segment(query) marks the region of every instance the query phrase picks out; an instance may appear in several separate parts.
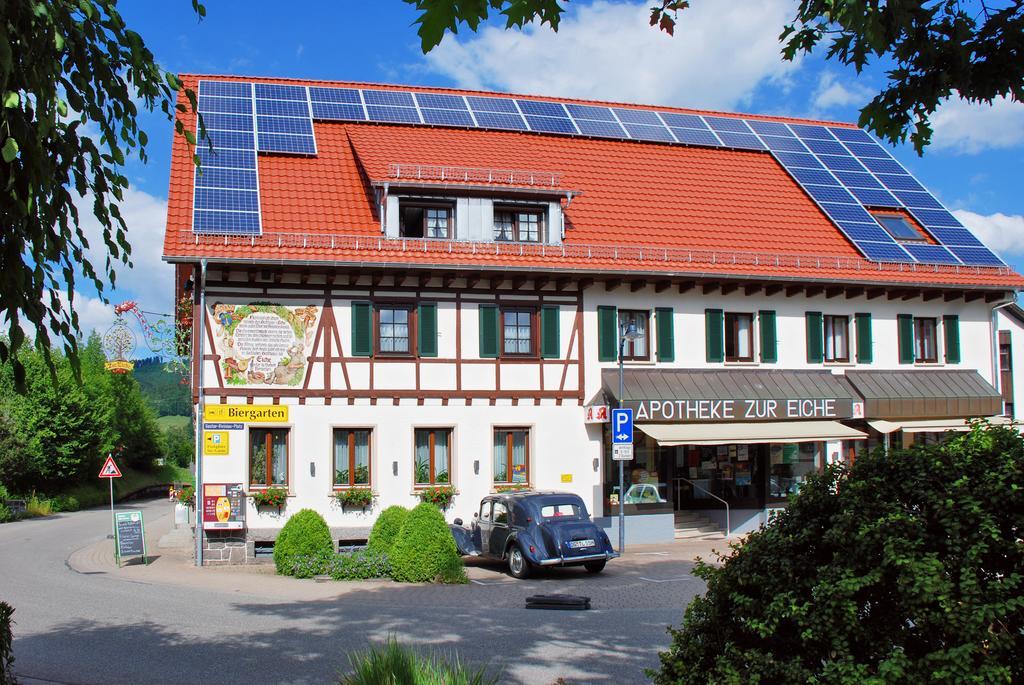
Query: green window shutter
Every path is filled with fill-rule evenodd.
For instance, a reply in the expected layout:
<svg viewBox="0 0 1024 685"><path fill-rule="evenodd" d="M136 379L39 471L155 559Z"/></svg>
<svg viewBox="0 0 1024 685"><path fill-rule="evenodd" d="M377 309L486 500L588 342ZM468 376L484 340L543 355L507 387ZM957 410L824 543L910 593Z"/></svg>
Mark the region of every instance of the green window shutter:
<svg viewBox="0 0 1024 685"><path fill-rule="evenodd" d="M855 315L857 342L857 359L858 363L871 363L873 358L872 318L870 313L857 313Z"/></svg>
<svg viewBox="0 0 1024 685"><path fill-rule="evenodd" d="M761 361L765 363L775 363L778 361L777 340L776 312L772 310L763 310L759 312L761 355Z"/></svg>
<svg viewBox="0 0 1024 685"><path fill-rule="evenodd" d="M598 318L598 359L603 362L616 361L618 357L618 318L617 309L612 306L597 306Z"/></svg>
<svg viewBox="0 0 1024 685"><path fill-rule="evenodd" d="M352 322L351 320L352 355L358 357L368 357L372 355L373 346L372 325L372 304L364 302L354 302L351 306Z"/></svg>
<svg viewBox="0 0 1024 685"><path fill-rule="evenodd" d="M806 312L805 316L806 322L807 354L807 361L810 363L822 363L824 359L824 340L823 317L821 312Z"/></svg>
<svg viewBox="0 0 1024 685"><path fill-rule="evenodd" d="M958 315L945 315L943 318L945 345L945 349L946 363L955 364L960 363L961 359L960 344L959 319Z"/></svg>
<svg viewBox="0 0 1024 685"><path fill-rule="evenodd" d="M438 353L437 336L437 303L420 303L417 309L417 332L418 354L422 357L437 357Z"/></svg>
<svg viewBox="0 0 1024 685"><path fill-rule="evenodd" d="M674 362L674 333L673 312L673 308L656 308L657 346L657 360L663 362Z"/></svg>
<svg viewBox="0 0 1024 685"><path fill-rule="evenodd" d="M498 331L498 309L496 305L479 305L479 336L480 358L497 358L499 350Z"/></svg>
<svg viewBox="0 0 1024 685"><path fill-rule="evenodd" d="M542 358L553 359L560 357L559 319L560 308L556 305L544 305L541 310L541 352Z"/></svg>
<svg viewBox="0 0 1024 685"><path fill-rule="evenodd" d="M724 362L724 318L723 311L719 309L705 309L706 325L706 358L708 362Z"/></svg>
<svg viewBox="0 0 1024 685"><path fill-rule="evenodd" d="M899 364L913 364L915 360L914 339L914 329L913 316L908 314L900 314L897 316L898 332L898 338L899 360Z"/></svg>

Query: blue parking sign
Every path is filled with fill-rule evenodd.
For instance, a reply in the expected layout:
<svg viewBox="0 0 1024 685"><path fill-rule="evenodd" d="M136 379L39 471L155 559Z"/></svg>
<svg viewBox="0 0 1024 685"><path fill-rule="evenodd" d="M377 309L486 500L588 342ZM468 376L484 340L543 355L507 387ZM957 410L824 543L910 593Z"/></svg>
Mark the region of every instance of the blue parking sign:
<svg viewBox="0 0 1024 685"><path fill-rule="evenodd" d="M633 409L629 408L623 408L621 409L612 409L611 414L612 438L612 444L633 444Z"/></svg>

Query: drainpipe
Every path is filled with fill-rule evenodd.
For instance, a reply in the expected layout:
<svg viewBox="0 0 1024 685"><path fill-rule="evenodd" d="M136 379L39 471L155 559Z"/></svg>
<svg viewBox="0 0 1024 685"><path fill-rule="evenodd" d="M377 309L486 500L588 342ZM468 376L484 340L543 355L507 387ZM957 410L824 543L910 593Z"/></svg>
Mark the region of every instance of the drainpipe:
<svg viewBox="0 0 1024 685"><path fill-rule="evenodd" d="M195 504L196 520L195 539L196 547L195 562L198 567L203 567L203 548L202 509L203 476L202 472L203 454L203 426L205 403L204 396L205 336L205 321L206 317L205 296L205 289L207 273L207 259L202 259L200 263L200 276L198 280L199 294L199 312L193 323L196 328L198 338L196 348L193 352L198 360L198 400L196 420L195 477Z"/></svg>
<svg viewBox="0 0 1024 685"><path fill-rule="evenodd" d="M992 307L990 319L991 359L993 386L1001 393L1003 389L1001 386L1001 375L999 365L999 351L998 334L997 311L1016 302L1016 297L997 304Z"/></svg>
<svg viewBox="0 0 1024 685"><path fill-rule="evenodd" d="M386 233L386 220L385 216L387 199L389 192L389 183L384 183L382 191L378 193L379 200L380 231L382 235Z"/></svg>
<svg viewBox="0 0 1024 685"><path fill-rule="evenodd" d="M561 239L564 243L566 233L565 222L565 214L569 207L572 201L574 196L572 192L566 192L566 203L560 215L560 229Z"/></svg>

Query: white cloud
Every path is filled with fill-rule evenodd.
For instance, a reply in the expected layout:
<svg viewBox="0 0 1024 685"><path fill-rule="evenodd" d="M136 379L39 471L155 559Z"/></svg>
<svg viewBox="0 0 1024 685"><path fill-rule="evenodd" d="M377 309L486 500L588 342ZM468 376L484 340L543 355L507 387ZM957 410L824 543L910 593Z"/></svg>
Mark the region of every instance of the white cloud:
<svg viewBox="0 0 1024 685"><path fill-rule="evenodd" d="M450 36L426 57L430 68L453 79L460 87L607 100L721 109L731 109L748 101L757 85L768 82L785 86L786 78L797 65L781 61L778 33L791 16L794 5L788 0L766 0L756 3L697 3L679 14L675 37L649 26L649 2L634 3L601 1L579 6L563 18L557 35L546 26L529 25L522 32L487 26L480 33L460 41Z"/></svg>
<svg viewBox="0 0 1024 685"><path fill-rule="evenodd" d="M931 148L935 150L950 150L961 153L974 154L990 149L1008 148L1024 144L1024 103L1017 102L999 96L992 104L972 104L960 99L947 100L930 119L934 130Z"/></svg>
<svg viewBox="0 0 1024 685"><path fill-rule="evenodd" d="M816 110L827 110L835 107L856 106L860 107L867 103L873 95L873 90L863 85L853 82L844 83L839 81L837 76L834 72L826 71L820 75L817 87L813 96L812 105Z"/></svg>
<svg viewBox="0 0 1024 685"><path fill-rule="evenodd" d="M984 243L990 248L1004 257L1008 255L1024 255L1024 215L1009 215L998 213L983 215L966 210L954 210L953 214Z"/></svg>

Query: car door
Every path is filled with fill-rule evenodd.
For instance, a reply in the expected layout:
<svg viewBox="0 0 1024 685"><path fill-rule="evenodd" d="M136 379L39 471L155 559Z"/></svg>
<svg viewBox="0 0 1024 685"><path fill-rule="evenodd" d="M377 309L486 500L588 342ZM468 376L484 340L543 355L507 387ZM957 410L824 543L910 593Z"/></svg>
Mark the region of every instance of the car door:
<svg viewBox="0 0 1024 685"><path fill-rule="evenodd" d="M489 537L488 547L493 555L498 556L503 554L510 530L510 513L507 503L500 501L494 501L491 523L491 531Z"/></svg>
<svg viewBox="0 0 1024 685"><path fill-rule="evenodd" d="M481 554L486 555L491 553L489 549L489 543L492 527L491 508L492 510L492 500L485 500L481 502L479 514L477 518L477 531L479 538Z"/></svg>

